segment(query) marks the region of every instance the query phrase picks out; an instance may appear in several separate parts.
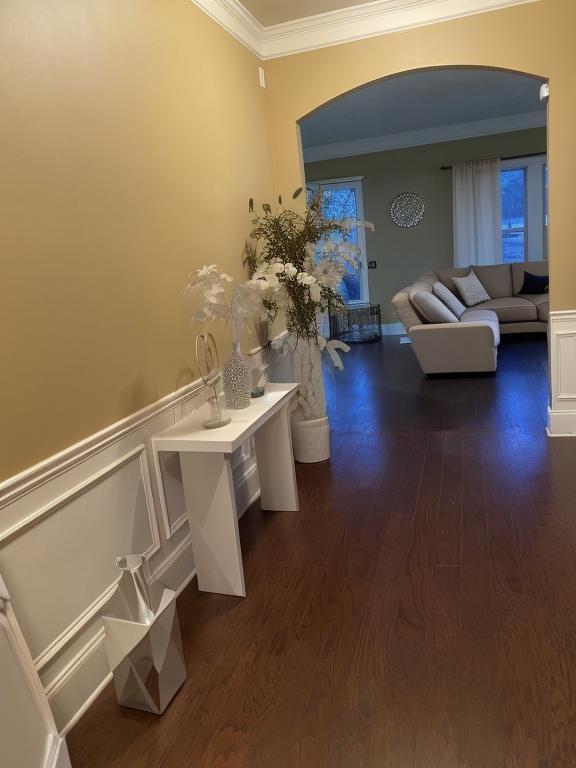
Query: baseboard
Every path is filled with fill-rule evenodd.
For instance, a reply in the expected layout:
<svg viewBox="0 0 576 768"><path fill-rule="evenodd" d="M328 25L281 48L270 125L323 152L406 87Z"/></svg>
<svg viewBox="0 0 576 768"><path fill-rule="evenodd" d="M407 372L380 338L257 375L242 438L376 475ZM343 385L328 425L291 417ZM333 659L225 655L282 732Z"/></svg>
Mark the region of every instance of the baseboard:
<svg viewBox="0 0 576 768"><path fill-rule="evenodd" d="M572 437L576 436L576 410L552 410L549 406L548 411L548 419L547 432L550 437Z"/></svg>
<svg viewBox="0 0 576 768"><path fill-rule="evenodd" d="M395 323L384 323L381 327L383 336L389 336L402 335L406 334L406 330L403 324L399 322Z"/></svg>
<svg viewBox="0 0 576 768"><path fill-rule="evenodd" d="M551 437L558 436L576 436L576 311L551 311L550 316L549 335L551 404L548 410L548 433Z"/></svg>

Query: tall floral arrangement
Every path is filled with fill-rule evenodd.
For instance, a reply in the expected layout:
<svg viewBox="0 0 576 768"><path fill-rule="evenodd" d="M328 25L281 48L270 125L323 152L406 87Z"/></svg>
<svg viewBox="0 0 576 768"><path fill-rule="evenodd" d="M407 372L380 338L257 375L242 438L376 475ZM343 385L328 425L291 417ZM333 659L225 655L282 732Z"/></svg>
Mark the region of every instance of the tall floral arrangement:
<svg viewBox="0 0 576 768"><path fill-rule="evenodd" d="M344 305L339 289L345 274L358 265L359 249L352 239L354 229L369 223L354 219L334 220L323 215L321 196L314 196L309 201L303 214L284 208L280 197L278 210L274 212L269 204L262 205L261 213L255 214L253 200L249 204L250 211L254 213L251 243L247 248L247 261L252 274L250 282L260 291L270 320L274 319L279 309L284 309L288 334L279 344L283 353L291 355L293 377L300 384L292 417L292 428L295 457L301 461L319 461L329 457L329 432L322 372L321 351L326 350L337 368L343 368L338 351L348 351L349 347L338 340L326 341L320 332L319 317L328 309L336 309ZM304 191L298 188L292 197L296 199Z"/></svg>
<svg viewBox="0 0 576 768"><path fill-rule="evenodd" d="M263 204L261 214L255 215L251 237L252 243L247 246L247 261L252 273L251 282L261 293L270 320L272 321L281 307L285 310L287 331L297 339L317 340L318 334L318 315L330 308L338 308L344 304L338 288L349 267L356 267L360 250L350 239L352 229L361 224L356 219L338 221L324 217L320 196L315 196L310 200L303 215L282 207L282 201L279 197L280 209L275 213L269 204ZM299 189L292 195L295 200L303 191ZM250 211L254 213L254 202L250 200Z"/></svg>

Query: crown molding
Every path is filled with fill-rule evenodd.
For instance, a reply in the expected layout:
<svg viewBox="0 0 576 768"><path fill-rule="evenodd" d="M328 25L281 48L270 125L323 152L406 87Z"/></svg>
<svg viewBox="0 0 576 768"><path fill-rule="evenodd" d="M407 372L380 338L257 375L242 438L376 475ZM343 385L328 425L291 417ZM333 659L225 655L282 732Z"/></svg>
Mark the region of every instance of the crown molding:
<svg viewBox="0 0 576 768"><path fill-rule="evenodd" d="M391 33L477 14L540 1L536 0L380 0L275 25L265 27L237 0L191 0L201 9L260 58L266 60Z"/></svg>
<svg viewBox="0 0 576 768"><path fill-rule="evenodd" d="M262 51L265 28L255 18L238 0L191 0L196 6L202 10L259 58L263 58Z"/></svg>
<svg viewBox="0 0 576 768"><path fill-rule="evenodd" d="M426 145L522 130L546 126L546 111L539 111L519 115L507 116L476 121L449 125L388 135L378 136L303 148L304 163L308 163L337 158L353 156Z"/></svg>

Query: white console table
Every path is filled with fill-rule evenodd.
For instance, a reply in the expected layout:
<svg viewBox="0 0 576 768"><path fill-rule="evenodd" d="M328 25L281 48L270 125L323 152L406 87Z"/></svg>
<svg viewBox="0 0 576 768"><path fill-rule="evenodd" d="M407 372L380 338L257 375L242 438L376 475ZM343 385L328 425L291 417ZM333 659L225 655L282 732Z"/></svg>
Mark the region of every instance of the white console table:
<svg viewBox="0 0 576 768"><path fill-rule="evenodd" d="M153 451L179 452L186 507L190 528L199 589L203 591L246 596L231 461L232 453L250 437L254 438L260 486L262 509L276 511L298 511L298 497L291 438L289 410L290 403L298 388L298 384L268 384L264 396L253 400L247 409L226 411L232 420L228 425L212 430L203 429L202 423L207 417L207 406L198 409L153 439Z"/></svg>

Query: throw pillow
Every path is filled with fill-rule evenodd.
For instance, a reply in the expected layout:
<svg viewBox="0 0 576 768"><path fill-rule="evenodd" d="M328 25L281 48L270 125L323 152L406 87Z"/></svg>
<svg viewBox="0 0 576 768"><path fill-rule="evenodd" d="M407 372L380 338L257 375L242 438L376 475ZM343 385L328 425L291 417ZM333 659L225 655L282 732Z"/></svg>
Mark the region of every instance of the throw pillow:
<svg viewBox="0 0 576 768"><path fill-rule="evenodd" d="M430 292L424 291L417 291L410 295L410 299L412 303L421 316L425 318L430 323L458 323L459 321L455 314L450 311L446 305Z"/></svg>
<svg viewBox="0 0 576 768"><path fill-rule="evenodd" d="M433 287L433 292L459 319L467 308L464 305L442 282L436 282Z"/></svg>
<svg viewBox="0 0 576 768"><path fill-rule="evenodd" d="M453 280L461 296L463 301L467 307L471 307L486 301L490 301L490 297L482 284L476 275L472 269L466 277L454 277Z"/></svg>
<svg viewBox="0 0 576 768"><path fill-rule="evenodd" d="M549 275L539 276L528 272L524 272L524 279L522 287L518 294L532 294L530 295L544 294L549 292Z"/></svg>

